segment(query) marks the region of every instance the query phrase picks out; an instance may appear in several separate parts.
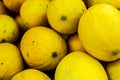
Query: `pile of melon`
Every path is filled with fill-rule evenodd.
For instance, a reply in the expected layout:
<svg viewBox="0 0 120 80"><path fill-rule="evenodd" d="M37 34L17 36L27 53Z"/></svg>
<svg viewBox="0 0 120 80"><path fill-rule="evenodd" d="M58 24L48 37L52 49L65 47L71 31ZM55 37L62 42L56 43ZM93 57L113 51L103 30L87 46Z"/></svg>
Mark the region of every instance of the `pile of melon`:
<svg viewBox="0 0 120 80"><path fill-rule="evenodd" d="M118 0L60 0L0 0L0 80L119 80L120 78L119 73L120 75L120 16L120 1Z"/></svg>

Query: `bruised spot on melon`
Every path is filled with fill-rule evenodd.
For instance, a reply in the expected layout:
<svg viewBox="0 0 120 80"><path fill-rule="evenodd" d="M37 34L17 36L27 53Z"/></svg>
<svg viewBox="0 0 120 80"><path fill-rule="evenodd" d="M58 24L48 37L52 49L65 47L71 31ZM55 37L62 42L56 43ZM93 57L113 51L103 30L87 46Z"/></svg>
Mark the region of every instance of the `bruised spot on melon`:
<svg viewBox="0 0 120 80"><path fill-rule="evenodd" d="M120 8L117 9L120 10Z"/></svg>
<svg viewBox="0 0 120 80"><path fill-rule="evenodd" d="M2 43L6 42L6 40L4 39L2 39L1 42Z"/></svg>
<svg viewBox="0 0 120 80"><path fill-rule="evenodd" d="M6 30L4 30L3 33L6 33Z"/></svg>
<svg viewBox="0 0 120 80"><path fill-rule="evenodd" d="M27 51L27 57L29 57L29 53Z"/></svg>
<svg viewBox="0 0 120 80"><path fill-rule="evenodd" d="M3 63L0 64L3 65Z"/></svg>
<svg viewBox="0 0 120 80"><path fill-rule="evenodd" d="M11 34L16 35L16 33L14 32Z"/></svg>
<svg viewBox="0 0 120 80"><path fill-rule="evenodd" d="M35 43L35 41L32 41L32 43Z"/></svg>
<svg viewBox="0 0 120 80"><path fill-rule="evenodd" d="M38 4L40 6L43 4Z"/></svg>
<svg viewBox="0 0 120 80"><path fill-rule="evenodd" d="M53 52L52 55L53 58L57 57L57 53L55 52Z"/></svg>
<svg viewBox="0 0 120 80"><path fill-rule="evenodd" d="M112 53L112 55L116 55L120 53L120 50L114 50Z"/></svg>
<svg viewBox="0 0 120 80"><path fill-rule="evenodd" d="M64 14L62 17L61 15L61 20L63 21L67 20L67 18Z"/></svg>
<svg viewBox="0 0 120 80"><path fill-rule="evenodd" d="M85 10L82 8L81 10L84 12Z"/></svg>

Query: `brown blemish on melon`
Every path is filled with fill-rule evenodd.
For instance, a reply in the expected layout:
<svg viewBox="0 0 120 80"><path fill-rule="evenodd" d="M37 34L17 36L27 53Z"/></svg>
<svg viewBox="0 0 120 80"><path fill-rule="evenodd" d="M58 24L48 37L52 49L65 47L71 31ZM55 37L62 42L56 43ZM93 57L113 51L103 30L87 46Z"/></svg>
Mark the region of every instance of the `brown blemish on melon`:
<svg viewBox="0 0 120 80"><path fill-rule="evenodd" d="M14 32L11 34L16 35Z"/></svg>
<svg viewBox="0 0 120 80"><path fill-rule="evenodd" d="M29 53L27 51L27 57L29 57Z"/></svg>
<svg viewBox="0 0 120 80"><path fill-rule="evenodd" d="M120 53L120 50L114 50L112 53L112 55L116 55Z"/></svg>
<svg viewBox="0 0 120 80"><path fill-rule="evenodd" d="M38 4L40 6L43 4Z"/></svg>
<svg viewBox="0 0 120 80"><path fill-rule="evenodd" d="M32 41L33 44L35 41Z"/></svg>
<svg viewBox="0 0 120 80"><path fill-rule="evenodd" d="M67 20L67 18L64 14L62 17L61 15L61 20L63 21Z"/></svg>
<svg viewBox="0 0 120 80"><path fill-rule="evenodd" d="M53 58L57 57L57 53L55 52L53 52L52 55Z"/></svg>
<svg viewBox="0 0 120 80"><path fill-rule="evenodd" d="M85 10L82 8L81 10L84 12Z"/></svg>
<svg viewBox="0 0 120 80"><path fill-rule="evenodd" d="M7 31L5 30L2 32L5 33Z"/></svg>
<svg viewBox="0 0 120 80"><path fill-rule="evenodd" d="M1 42L2 43L6 42L6 40L4 39L2 39Z"/></svg>
<svg viewBox="0 0 120 80"><path fill-rule="evenodd" d="M3 65L3 63L0 64Z"/></svg>

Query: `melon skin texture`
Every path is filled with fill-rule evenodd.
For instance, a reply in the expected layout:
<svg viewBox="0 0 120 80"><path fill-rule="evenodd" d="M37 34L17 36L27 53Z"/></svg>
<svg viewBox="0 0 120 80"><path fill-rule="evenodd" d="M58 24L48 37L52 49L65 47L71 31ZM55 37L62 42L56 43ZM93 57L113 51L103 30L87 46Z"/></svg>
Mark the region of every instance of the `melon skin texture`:
<svg viewBox="0 0 120 80"><path fill-rule="evenodd" d="M98 59L104 61L112 61L116 60L120 58L120 46L119 48L120 42L120 21L119 23L120 19L120 12L114 7L108 4L96 4L91 7L84 13L79 22L78 31L79 37L85 49L89 54Z"/></svg>
<svg viewBox="0 0 120 80"><path fill-rule="evenodd" d="M56 69L55 74L55 80L108 80L107 74L106 73L102 65L97 60L90 56L86 53L78 51L74 52L72 52L70 53L61 60Z"/></svg>

